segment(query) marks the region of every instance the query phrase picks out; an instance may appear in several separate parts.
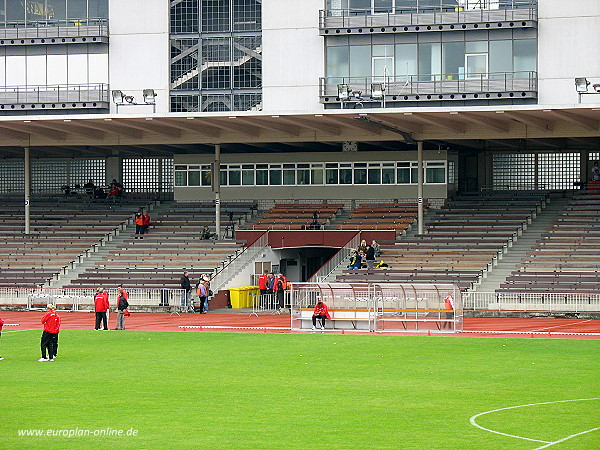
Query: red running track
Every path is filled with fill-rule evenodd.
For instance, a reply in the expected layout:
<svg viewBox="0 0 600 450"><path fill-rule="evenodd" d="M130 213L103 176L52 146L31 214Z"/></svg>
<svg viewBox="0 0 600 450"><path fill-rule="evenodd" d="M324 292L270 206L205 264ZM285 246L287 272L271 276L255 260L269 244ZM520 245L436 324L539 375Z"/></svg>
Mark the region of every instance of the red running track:
<svg viewBox="0 0 600 450"><path fill-rule="evenodd" d="M134 313L125 320L127 330L162 331L229 331L252 332L290 332L290 315L272 315L262 314L258 316L244 314L226 313L190 314L172 315L165 313ZM586 319L490 318L465 318L463 336L470 336L578 338L600 339L600 320ZM42 329L40 320L44 312L30 311L26 312L0 311L0 315L7 324L20 324L17 326L5 325L4 331L15 329ZM59 312L62 319L62 330L94 330L95 314L88 312ZM114 328L117 314L111 313L109 319L109 328ZM454 335L437 331L431 332L436 335ZM424 332L416 333L401 332L396 334L424 334ZM190 326L195 328L182 329L183 326ZM341 331L327 331L331 333L341 333Z"/></svg>

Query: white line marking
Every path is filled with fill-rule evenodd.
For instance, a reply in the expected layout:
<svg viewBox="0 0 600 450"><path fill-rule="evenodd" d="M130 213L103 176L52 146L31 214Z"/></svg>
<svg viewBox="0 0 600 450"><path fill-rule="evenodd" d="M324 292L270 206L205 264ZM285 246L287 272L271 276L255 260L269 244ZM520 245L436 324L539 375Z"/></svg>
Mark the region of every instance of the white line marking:
<svg viewBox="0 0 600 450"><path fill-rule="evenodd" d="M546 448L556 444L561 443L569 439L598 430L600 430L600 427L598 427L578 433L571 435L556 441L548 443L549 444L539 447L533 450L538 450Z"/></svg>
<svg viewBox="0 0 600 450"><path fill-rule="evenodd" d="M474 426L485 431L509 437L535 442L539 442L547 445L537 448L545 448L556 443L562 442L562 441L578 435L578 434L572 435L555 442L535 439L504 433L486 428L476 423L476 419L481 416L492 413L507 410L525 407L559 403L583 401L587 401L600 400L600 398L589 398L585 399L576 399L556 401L535 403L508 407L483 412L475 415L470 418L470 423ZM600 427L580 433L579 434L582 434L593 431L600 428Z"/></svg>
<svg viewBox="0 0 600 450"><path fill-rule="evenodd" d="M539 335L547 335L548 331L509 331L477 330L464 330L463 334L473 333L486 334L507 334L528 335L532 334ZM553 336L566 336L564 335L573 336L599 336L600 333L586 333L568 332L564 332L558 331L553 333Z"/></svg>
<svg viewBox="0 0 600 450"><path fill-rule="evenodd" d="M538 331L557 329L557 328L566 327L576 326L589 322L590 322L594 319L588 319L590 320L585 320L577 322L566 324L558 325L547 327L543 327L533 330L534 331Z"/></svg>

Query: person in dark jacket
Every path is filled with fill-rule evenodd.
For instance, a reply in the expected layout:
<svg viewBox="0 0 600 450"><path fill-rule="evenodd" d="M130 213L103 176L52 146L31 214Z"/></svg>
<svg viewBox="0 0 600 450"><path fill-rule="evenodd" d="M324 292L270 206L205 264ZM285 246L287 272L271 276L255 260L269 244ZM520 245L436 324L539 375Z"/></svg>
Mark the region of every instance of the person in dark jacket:
<svg viewBox="0 0 600 450"><path fill-rule="evenodd" d="M375 250L371 245L367 245L365 253L365 255L367 270L373 270L375 259Z"/></svg>
<svg viewBox="0 0 600 450"><path fill-rule="evenodd" d="M181 307L183 308L187 308L188 304L189 295L191 291L191 285L189 277L189 272L187 271L186 270L180 280L180 285L182 290L181 303Z"/></svg>
<svg viewBox="0 0 600 450"><path fill-rule="evenodd" d="M128 298L128 293L120 286L118 287L117 302L117 319L116 326L115 330L125 330L125 321L124 323L125 311L129 307Z"/></svg>
<svg viewBox="0 0 600 450"><path fill-rule="evenodd" d="M361 256L357 251L353 251L353 252L350 258L350 263L348 267L349 270L357 270L361 268Z"/></svg>

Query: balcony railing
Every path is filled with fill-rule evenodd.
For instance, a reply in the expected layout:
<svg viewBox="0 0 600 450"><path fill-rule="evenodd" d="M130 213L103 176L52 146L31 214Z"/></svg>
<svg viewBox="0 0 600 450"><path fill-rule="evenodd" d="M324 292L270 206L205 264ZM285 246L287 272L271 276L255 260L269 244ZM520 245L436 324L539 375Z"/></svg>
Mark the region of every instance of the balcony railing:
<svg viewBox="0 0 600 450"><path fill-rule="evenodd" d="M49 109L55 108L60 109L87 108L107 108L109 105L109 88L108 84L99 83L97 84L65 85L21 86L14 86L0 87L0 109L10 109L19 110L38 107Z"/></svg>
<svg viewBox="0 0 600 450"><path fill-rule="evenodd" d="M73 42L70 40L75 38L75 42L107 42L109 33L108 26L108 19L102 18L98 19L64 20L29 21L7 22L0 22L0 44L5 45L14 44L19 45L63 43ZM39 39L44 39L44 42L40 42ZM32 39L37 41L31 42Z"/></svg>
<svg viewBox="0 0 600 450"><path fill-rule="evenodd" d="M369 102L384 103L388 102L441 101L454 101L480 99L537 98L537 71L518 71L516 72L499 72L473 75L455 74L414 75L406 76L368 77L332 77L320 79L320 97L322 103L339 103L343 101L348 103ZM338 95L340 87L347 88L347 99L341 99ZM381 97L381 88L383 84L384 91ZM375 99L374 89L378 95Z"/></svg>
<svg viewBox="0 0 600 450"><path fill-rule="evenodd" d="M537 22L537 0L503 0L492 4L494 8L479 9L468 9L455 3L432 6L422 6L389 8L345 9L329 9L320 11L320 24L321 34L336 34L380 32L399 32L446 31L477 28L530 27L535 26Z"/></svg>

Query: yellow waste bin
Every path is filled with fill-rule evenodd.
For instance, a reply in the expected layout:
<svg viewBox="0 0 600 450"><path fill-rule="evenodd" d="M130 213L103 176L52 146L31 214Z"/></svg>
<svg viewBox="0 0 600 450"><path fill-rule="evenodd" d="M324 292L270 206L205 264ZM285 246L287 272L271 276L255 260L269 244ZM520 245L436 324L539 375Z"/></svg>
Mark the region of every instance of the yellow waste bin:
<svg viewBox="0 0 600 450"><path fill-rule="evenodd" d="M229 288L230 295L230 299L231 307L234 309L238 309L243 307L245 306L240 306L242 290L245 288L240 287L236 288Z"/></svg>
<svg viewBox="0 0 600 450"><path fill-rule="evenodd" d="M256 286L248 286L248 302L247 307L249 307L258 306L259 302L260 289Z"/></svg>

